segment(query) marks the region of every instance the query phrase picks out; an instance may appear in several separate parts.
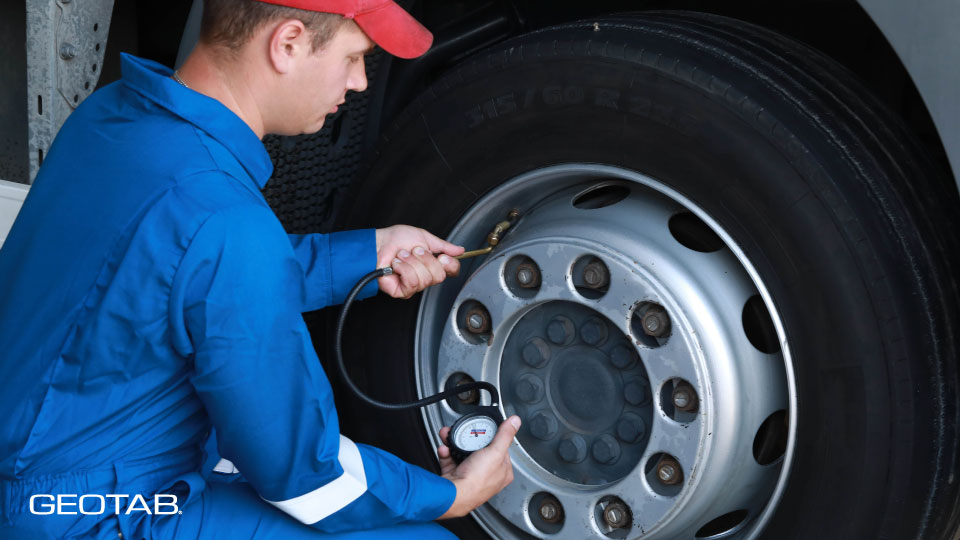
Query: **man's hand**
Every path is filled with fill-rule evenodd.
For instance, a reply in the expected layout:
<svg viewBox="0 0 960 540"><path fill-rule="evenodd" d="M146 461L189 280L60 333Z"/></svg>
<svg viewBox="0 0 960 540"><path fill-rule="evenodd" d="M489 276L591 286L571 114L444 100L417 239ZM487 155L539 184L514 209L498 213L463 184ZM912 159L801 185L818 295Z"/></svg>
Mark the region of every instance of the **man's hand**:
<svg viewBox="0 0 960 540"><path fill-rule="evenodd" d="M457 492L454 503L439 519L463 517L498 493L513 481L513 471L508 451L521 424L520 417L513 415L501 424L493 441L487 447L473 453L459 465L454 462L446 445L441 445L437 451L440 462L442 476L450 480L455 484ZM445 426L440 432L441 439L446 443L451 429Z"/></svg>
<svg viewBox="0 0 960 540"><path fill-rule="evenodd" d="M381 290L395 298L408 298L429 286L440 283L448 276L455 276L459 273L460 262L452 257L463 254L464 248L445 241L420 228L403 225L397 225L376 230L377 258L377 268L392 266L395 274L379 278L378 282ZM435 258L434 253L441 254Z"/></svg>

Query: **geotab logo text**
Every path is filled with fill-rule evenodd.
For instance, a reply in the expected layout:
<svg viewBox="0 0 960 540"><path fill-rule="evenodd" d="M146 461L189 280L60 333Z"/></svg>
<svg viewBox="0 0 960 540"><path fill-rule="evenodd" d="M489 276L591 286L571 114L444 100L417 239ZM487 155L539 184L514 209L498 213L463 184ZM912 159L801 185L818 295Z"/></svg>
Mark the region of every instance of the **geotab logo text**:
<svg viewBox="0 0 960 540"><path fill-rule="evenodd" d="M129 515L134 512L144 512L148 514L169 515L181 513L177 504L178 500L176 495L158 494L153 497L153 504L152 508L142 495L106 494L107 495L91 494L80 495L76 494L35 494L30 497L29 508L31 513L37 515L100 515L106 513Z"/></svg>

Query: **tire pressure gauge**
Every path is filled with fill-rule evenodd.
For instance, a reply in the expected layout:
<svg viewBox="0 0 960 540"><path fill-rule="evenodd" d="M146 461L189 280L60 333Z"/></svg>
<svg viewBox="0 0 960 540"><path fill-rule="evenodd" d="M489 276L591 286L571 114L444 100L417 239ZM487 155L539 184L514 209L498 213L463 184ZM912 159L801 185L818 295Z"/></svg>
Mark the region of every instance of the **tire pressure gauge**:
<svg viewBox="0 0 960 540"><path fill-rule="evenodd" d="M448 446L451 451L451 457L459 464L472 453L489 445L492 441L503 418L499 408L499 392L491 382L479 381L462 384L442 392L408 403L387 403L372 398L364 393L352 380L347 370L342 351L342 337L346 316L353 301L363 287L371 281L393 272L389 266L369 273L358 282L347 296L337 322L334 347L338 367L344 383L361 400L374 407L381 409L398 411L422 407L448 399L471 390L486 390L491 396L491 405L473 407L472 411L458 419L452 426L448 438Z"/></svg>
<svg viewBox="0 0 960 540"><path fill-rule="evenodd" d="M474 410L458 419L451 427L447 442L451 452L451 456L458 464L474 452L488 446L494 438L503 418L499 408L499 392L491 382L478 381L458 385L454 388L408 403L390 403L379 401L367 395L354 383L349 374L343 357L342 342L346 317L351 305L364 286L374 280L393 273L391 266L374 270L362 277L354 286L345 299L336 326L334 350L340 374L348 389L364 402L379 409L398 411L422 407L442 401L472 390L485 390L491 395L491 404L487 406L476 406ZM487 254L501 241L505 233L519 216L519 211L512 210L505 221L498 223L487 237L488 247L462 254L458 259Z"/></svg>
<svg viewBox="0 0 960 540"><path fill-rule="evenodd" d="M492 406L477 407L478 410L467 414L458 419L452 426L448 436L448 446L451 452L451 456L458 464L474 452L488 446L493 440L499 426L503 419L498 407Z"/></svg>

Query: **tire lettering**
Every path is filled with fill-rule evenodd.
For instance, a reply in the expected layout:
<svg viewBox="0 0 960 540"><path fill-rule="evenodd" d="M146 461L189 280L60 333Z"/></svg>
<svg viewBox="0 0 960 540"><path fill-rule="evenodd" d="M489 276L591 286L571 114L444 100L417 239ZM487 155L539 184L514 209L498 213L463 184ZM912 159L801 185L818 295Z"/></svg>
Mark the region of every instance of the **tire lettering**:
<svg viewBox="0 0 960 540"><path fill-rule="evenodd" d="M474 128L487 121L511 114L523 109L536 108L538 96L544 106L573 105L586 103L612 110L623 110L628 113L648 118L657 123L673 127L688 135L695 133L698 122L696 118L672 106L655 102L643 95L622 95L621 91L613 88L587 88L576 86L551 85L541 88L529 88L501 95L487 100L469 109L465 113L468 128Z"/></svg>
<svg viewBox="0 0 960 540"><path fill-rule="evenodd" d="M523 109L528 109L532 105L537 92L536 88L529 88L525 90L523 105Z"/></svg>
<svg viewBox="0 0 960 540"><path fill-rule="evenodd" d="M473 128L484 122L484 115L482 111L480 105L474 107L466 112L466 116L468 121L468 128Z"/></svg>
<svg viewBox="0 0 960 540"><path fill-rule="evenodd" d="M620 96L620 92L616 90L604 88L597 88L594 103L597 106L609 108L615 110L619 110L618 103Z"/></svg>
<svg viewBox="0 0 960 540"><path fill-rule="evenodd" d="M585 93L582 87L572 86L574 87L568 87L564 89L564 102L567 104L577 104L582 103L584 99Z"/></svg>
<svg viewBox="0 0 960 540"><path fill-rule="evenodd" d="M546 105L557 105L561 103L563 98L563 91L561 87L557 86L550 86L544 88L542 93L543 101Z"/></svg>

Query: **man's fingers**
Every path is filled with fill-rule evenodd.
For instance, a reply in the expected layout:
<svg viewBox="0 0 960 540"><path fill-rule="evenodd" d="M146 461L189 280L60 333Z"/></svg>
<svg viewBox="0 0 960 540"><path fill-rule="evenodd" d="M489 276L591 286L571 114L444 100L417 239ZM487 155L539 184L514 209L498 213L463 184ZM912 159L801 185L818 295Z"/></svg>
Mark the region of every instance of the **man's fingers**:
<svg viewBox="0 0 960 540"><path fill-rule="evenodd" d="M395 259L393 266L399 279L400 290L401 296L405 298L410 296L420 289L421 279L420 273L414 265L409 252L401 250L399 259Z"/></svg>
<svg viewBox="0 0 960 540"><path fill-rule="evenodd" d="M431 278L429 285L434 285L442 282L446 277L446 272L442 264L433 255L422 248L418 247L414 249L414 254L424 266L430 274Z"/></svg>
<svg viewBox="0 0 960 540"><path fill-rule="evenodd" d="M455 277L459 275L460 267L460 261L452 257L445 254L440 254L437 258L438 262L442 265L447 276Z"/></svg>
<svg viewBox="0 0 960 540"><path fill-rule="evenodd" d="M433 277L430 271L425 264L420 258L420 256L414 253L402 250L400 254L401 258L406 262L417 276L417 287L408 293L412 294L424 289L433 283Z"/></svg>
<svg viewBox="0 0 960 540"><path fill-rule="evenodd" d="M499 452L506 453L509 447L513 441L521 425L521 421L518 416L514 415L507 419L500 425L496 434L490 446Z"/></svg>
<svg viewBox="0 0 960 540"><path fill-rule="evenodd" d="M441 439L444 444L449 444L448 440L448 436L451 429L450 427L442 427L439 433Z"/></svg>
<svg viewBox="0 0 960 540"><path fill-rule="evenodd" d="M451 256L456 256L465 252L465 248L451 243L441 239L426 231L423 231L427 244L427 248L434 254L444 253Z"/></svg>

